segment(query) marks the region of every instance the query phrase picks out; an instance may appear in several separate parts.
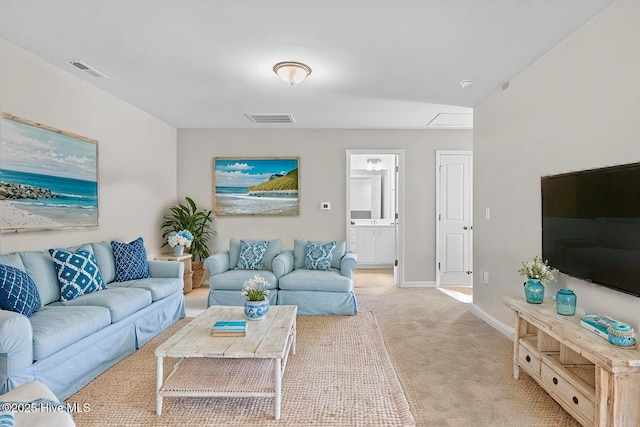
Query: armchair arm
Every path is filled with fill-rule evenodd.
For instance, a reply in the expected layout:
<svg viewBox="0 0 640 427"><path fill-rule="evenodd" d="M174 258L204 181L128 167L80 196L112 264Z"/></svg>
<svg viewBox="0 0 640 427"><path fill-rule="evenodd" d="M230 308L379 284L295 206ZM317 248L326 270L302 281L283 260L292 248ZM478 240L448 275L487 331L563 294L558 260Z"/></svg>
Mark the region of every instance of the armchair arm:
<svg viewBox="0 0 640 427"><path fill-rule="evenodd" d="M277 279L289 273L293 270L294 262L294 257L292 251L283 251L275 257L272 263L272 270Z"/></svg>
<svg viewBox="0 0 640 427"><path fill-rule="evenodd" d="M341 260L340 265L340 274L351 279L352 279L357 266L357 254L354 252L347 251Z"/></svg>
<svg viewBox="0 0 640 427"><path fill-rule="evenodd" d="M21 314L6 310L0 310L0 389L4 387L4 383L8 377L25 370L33 364L33 333L31 323L27 317Z"/></svg>
<svg viewBox="0 0 640 427"><path fill-rule="evenodd" d="M230 262L229 257L229 251L217 253L207 258L204 262L204 268L210 271L210 277L223 273L229 270L229 266Z"/></svg>
<svg viewBox="0 0 640 427"><path fill-rule="evenodd" d="M183 278L184 272L184 263L177 261L169 261L149 260L148 263L150 276L156 278Z"/></svg>

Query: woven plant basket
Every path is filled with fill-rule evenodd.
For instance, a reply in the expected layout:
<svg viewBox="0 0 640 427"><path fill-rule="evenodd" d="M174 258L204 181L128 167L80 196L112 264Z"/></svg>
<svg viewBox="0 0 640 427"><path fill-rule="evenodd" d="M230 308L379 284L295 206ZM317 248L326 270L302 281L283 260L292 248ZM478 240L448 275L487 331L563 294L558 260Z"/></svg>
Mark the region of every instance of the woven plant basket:
<svg viewBox="0 0 640 427"><path fill-rule="evenodd" d="M201 286L202 281L207 274L208 276L208 270L203 268L203 262L192 262L192 269L193 273L192 278L192 287L197 288Z"/></svg>

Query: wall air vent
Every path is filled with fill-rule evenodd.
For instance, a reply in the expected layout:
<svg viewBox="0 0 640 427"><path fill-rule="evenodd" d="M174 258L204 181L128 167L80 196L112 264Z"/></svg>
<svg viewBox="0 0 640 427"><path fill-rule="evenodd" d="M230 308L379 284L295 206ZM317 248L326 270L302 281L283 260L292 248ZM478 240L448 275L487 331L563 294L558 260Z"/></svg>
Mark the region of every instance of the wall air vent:
<svg viewBox="0 0 640 427"><path fill-rule="evenodd" d="M253 122L259 124L291 124L295 123L294 117L290 114L244 114Z"/></svg>
<svg viewBox="0 0 640 427"><path fill-rule="evenodd" d="M99 71L83 62L79 61L68 61L68 64L93 77L100 78L107 78L109 77L100 72Z"/></svg>

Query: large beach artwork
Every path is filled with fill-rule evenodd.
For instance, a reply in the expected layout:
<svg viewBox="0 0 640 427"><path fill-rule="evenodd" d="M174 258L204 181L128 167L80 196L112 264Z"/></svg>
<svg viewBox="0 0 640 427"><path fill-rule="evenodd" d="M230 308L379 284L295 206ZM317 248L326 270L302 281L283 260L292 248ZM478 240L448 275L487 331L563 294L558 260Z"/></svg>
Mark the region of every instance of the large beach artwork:
<svg viewBox="0 0 640 427"><path fill-rule="evenodd" d="M94 140L23 119L1 112L0 117L0 231L26 231L30 230L98 226L98 142Z"/></svg>
<svg viewBox="0 0 640 427"><path fill-rule="evenodd" d="M214 214L219 215L299 215L299 157L285 157L283 158L214 158Z"/></svg>

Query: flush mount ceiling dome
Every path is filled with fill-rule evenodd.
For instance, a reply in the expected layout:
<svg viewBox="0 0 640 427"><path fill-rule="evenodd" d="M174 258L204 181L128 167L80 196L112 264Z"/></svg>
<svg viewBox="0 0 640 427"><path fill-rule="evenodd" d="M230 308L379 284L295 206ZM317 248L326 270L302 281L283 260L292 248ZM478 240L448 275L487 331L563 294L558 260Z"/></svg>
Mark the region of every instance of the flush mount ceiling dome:
<svg viewBox="0 0 640 427"><path fill-rule="evenodd" d="M303 63L291 61L286 61L277 63L273 66L273 70L284 82L288 83L293 86L294 84L302 82L312 71L310 67Z"/></svg>

